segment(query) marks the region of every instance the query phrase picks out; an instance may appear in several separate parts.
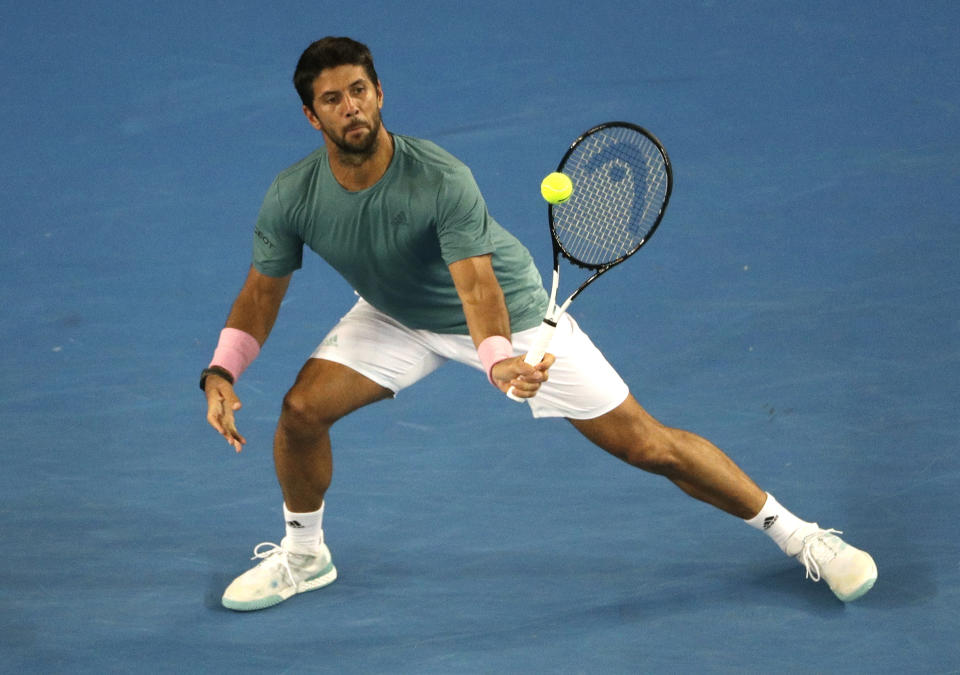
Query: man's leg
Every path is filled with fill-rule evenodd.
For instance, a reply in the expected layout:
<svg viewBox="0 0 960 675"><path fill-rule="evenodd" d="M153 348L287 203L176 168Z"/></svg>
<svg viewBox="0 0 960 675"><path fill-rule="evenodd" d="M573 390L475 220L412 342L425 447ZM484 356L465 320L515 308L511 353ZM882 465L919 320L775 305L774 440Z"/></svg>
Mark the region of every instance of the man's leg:
<svg viewBox="0 0 960 675"><path fill-rule="evenodd" d="M645 411L631 394L625 401L612 411L593 419L585 420L569 420L576 428L599 447L634 466L668 478L689 495L743 519L748 519L758 514L764 505L767 496L730 458L706 439L689 432L664 426Z"/></svg>
<svg viewBox="0 0 960 675"><path fill-rule="evenodd" d="M320 509L332 476L332 457L329 431L334 422L363 406L393 396L392 392L346 366L320 358L310 358L300 372L295 383L285 397L274 440L274 456L276 472L287 508L294 512L312 512Z"/></svg>
<svg viewBox="0 0 960 675"><path fill-rule="evenodd" d="M639 468L665 476L690 495L745 520L752 526L766 532L785 553L798 559L806 568L808 578L818 581L823 577L838 598L846 602L855 600L871 589L877 578L876 564L869 554L847 544L837 536L838 531L821 529L817 524L803 521L785 509L771 496L764 492L728 457L709 441L692 433L663 426L645 411L629 394L625 401L610 412L588 420L570 420L585 436L606 451Z"/></svg>
<svg viewBox="0 0 960 675"><path fill-rule="evenodd" d="M337 572L323 537L322 523L324 495L332 479L332 458L329 431L334 422L360 407L391 396L393 392L344 365L319 358L311 358L301 371L294 385L285 397L275 437L274 452L276 470L283 494L286 535L280 545L266 543L256 546L254 557L262 560L258 565L235 579L224 592L222 604L231 609L245 611L262 609L280 603L295 594L324 587L336 580Z"/></svg>

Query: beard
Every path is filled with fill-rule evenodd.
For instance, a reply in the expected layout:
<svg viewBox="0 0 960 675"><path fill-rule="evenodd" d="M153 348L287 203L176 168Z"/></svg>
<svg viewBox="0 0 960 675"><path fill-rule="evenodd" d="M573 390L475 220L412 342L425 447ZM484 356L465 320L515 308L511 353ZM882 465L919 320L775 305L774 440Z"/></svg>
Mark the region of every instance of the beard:
<svg viewBox="0 0 960 675"><path fill-rule="evenodd" d="M368 124L362 123L347 128L340 137L328 134L330 138L340 151L341 160L359 165L377 152L379 141L379 133L382 123L379 113ZM367 132L354 141L348 140L347 135L357 129L366 129Z"/></svg>

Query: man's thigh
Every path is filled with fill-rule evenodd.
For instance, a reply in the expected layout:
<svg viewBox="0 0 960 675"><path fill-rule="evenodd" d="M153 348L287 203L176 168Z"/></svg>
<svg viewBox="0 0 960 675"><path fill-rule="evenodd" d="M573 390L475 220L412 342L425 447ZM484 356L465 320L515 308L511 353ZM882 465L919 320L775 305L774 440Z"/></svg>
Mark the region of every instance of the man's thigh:
<svg viewBox="0 0 960 675"><path fill-rule="evenodd" d="M341 364L395 394L418 381L435 370L448 360L431 349L417 332L407 328L360 299L328 334L312 354L312 360L321 359Z"/></svg>
<svg viewBox="0 0 960 675"><path fill-rule="evenodd" d="M532 414L536 417L563 417L571 419L591 419L607 413L623 403L629 392L627 385L570 314L565 314L560 320L548 349L557 359L549 371L549 378L535 397L528 399ZM538 329L533 329L513 335L514 349L520 353L527 351L533 344Z"/></svg>
<svg viewBox="0 0 960 675"><path fill-rule="evenodd" d="M393 392L347 366L321 358L310 358L303 367L298 375L294 385L288 393L286 403L300 410L316 412L321 410L324 420L331 422L367 405L393 396Z"/></svg>

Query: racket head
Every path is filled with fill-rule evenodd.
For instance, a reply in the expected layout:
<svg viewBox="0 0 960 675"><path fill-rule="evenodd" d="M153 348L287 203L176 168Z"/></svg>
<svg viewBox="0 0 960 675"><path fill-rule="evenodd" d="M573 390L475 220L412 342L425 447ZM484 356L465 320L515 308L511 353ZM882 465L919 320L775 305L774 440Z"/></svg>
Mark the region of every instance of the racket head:
<svg viewBox="0 0 960 675"><path fill-rule="evenodd" d="M564 173L571 179L574 189L568 201L547 207L556 263L558 253L579 267L603 271L621 262L637 251L654 233L662 220L671 194L673 181L670 160L660 141L645 128L627 122L608 122L589 129L573 142L559 163L557 171Z"/></svg>

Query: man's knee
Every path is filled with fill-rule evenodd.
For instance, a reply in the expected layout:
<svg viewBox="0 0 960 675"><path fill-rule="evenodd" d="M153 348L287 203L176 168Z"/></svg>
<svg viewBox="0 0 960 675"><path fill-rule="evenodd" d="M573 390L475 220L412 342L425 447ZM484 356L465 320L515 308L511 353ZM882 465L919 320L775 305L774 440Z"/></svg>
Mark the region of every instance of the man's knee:
<svg viewBox="0 0 960 675"><path fill-rule="evenodd" d="M678 456L669 438L669 434L657 433L649 433L643 436L635 437L633 442L625 449L624 447L625 461L638 468L656 474L668 476L673 474L679 466Z"/></svg>
<svg viewBox="0 0 960 675"><path fill-rule="evenodd" d="M597 418L589 420L570 420L584 435L607 452L634 466L653 473L669 475L677 469L679 461L674 430L665 427L645 411L631 395L615 409Z"/></svg>
<svg viewBox="0 0 960 675"><path fill-rule="evenodd" d="M624 461L642 470L661 475L671 475L679 467L679 459L673 430L661 425L647 415L635 415L623 420L620 429L615 433L607 450Z"/></svg>
<svg viewBox="0 0 960 675"><path fill-rule="evenodd" d="M330 407L324 405L322 397L301 387L295 386L288 391L283 400L280 421L281 426L288 430L303 433L314 433L326 431L330 428L337 418L329 413Z"/></svg>

